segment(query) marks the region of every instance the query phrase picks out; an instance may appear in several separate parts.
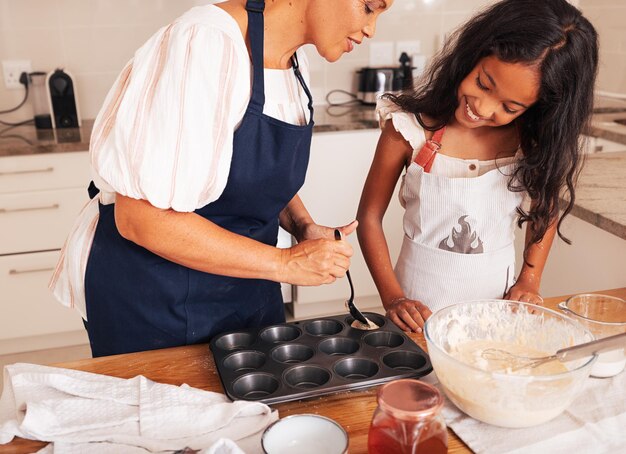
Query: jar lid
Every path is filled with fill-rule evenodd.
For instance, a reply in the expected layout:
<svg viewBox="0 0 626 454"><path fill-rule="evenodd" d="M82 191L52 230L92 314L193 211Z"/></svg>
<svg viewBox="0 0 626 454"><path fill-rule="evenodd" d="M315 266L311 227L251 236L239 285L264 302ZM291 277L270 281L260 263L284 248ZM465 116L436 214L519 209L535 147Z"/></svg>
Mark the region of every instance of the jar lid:
<svg viewBox="0 0 626 454"><path fill-rule="evenodd" d="M408 420L413 421L431 417L438 413L442 407L444 402L443 397L437 388L429 384L413 379L401 379L390 382L384 385L379 389L377 397L378 403L382 410L390 414L397 419Z"/></svg>

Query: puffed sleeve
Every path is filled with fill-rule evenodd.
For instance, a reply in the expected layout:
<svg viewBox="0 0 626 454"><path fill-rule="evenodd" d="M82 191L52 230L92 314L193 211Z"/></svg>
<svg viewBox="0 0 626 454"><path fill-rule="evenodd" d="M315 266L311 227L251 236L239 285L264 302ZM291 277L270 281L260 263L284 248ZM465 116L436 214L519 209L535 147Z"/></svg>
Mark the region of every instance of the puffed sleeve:
<svg viewBox="0 0 626 454"><path fill-rule="evenodd" d="M227 30L201 23L176 22L160 30L139 49L117 79L95 121L90 146L91 159L97 182L105 186L105 190L148 201L156 207L189 213L219 198L226 184L232 156L233 134L242 118L250 97L250 64L243 40Z"/></svg>
<svg viewBox="0 0 626 454"><path fill-rule="evenodd" d="M426 139L424 131L414 115L404 111L398 106L390 100L385 98L379 98L377 102L376 109L381 129L385 126L387 120L391 119L395 130L400 133L403 137L411 146L413 150L419 150L423 145Z"/></svg>

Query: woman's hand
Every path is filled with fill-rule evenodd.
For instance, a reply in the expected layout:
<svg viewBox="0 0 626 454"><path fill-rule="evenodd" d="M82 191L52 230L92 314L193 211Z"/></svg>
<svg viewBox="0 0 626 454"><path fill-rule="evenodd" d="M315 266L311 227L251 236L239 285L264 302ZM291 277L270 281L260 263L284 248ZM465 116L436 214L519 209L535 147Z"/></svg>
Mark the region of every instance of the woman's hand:
<svg viewBox="0 0 626 454"><path fill-rule="evenodd" d="M298 242L308 240L324 238L327 239L334 240L334 230L337 229L342 233L342 237L349 235L355 231L358 225L358 221L354 221L347 225L339 227L329 227L323 226L313 223L308 223L301 228L297 237Z"/></svg>
<svg viewBox="0 0 626 454"><path fill-rule="evenodd" d="M537 286L527 282L518 280L516 284L512 286L505 296L504 298L510 300L523 302L527 302L532 304L541 305L543 304L543 299L540 295Z"/></svg>
<svg viewBox="0 0 626 454"><path fill-rule="evenodd" d="M399 328L406 332L422 332L424 322L433 314L427 306L420 302L415 300L411 300L407 298L398 298L393 300L387 307L386 316L392 320Z"/></svg>
<svg viewBox="0 0 626 454"><path fill-rule="evenodd" d="M283 249L281 281L296 285L313 286L332 283L339 277L343 277L350 264L350 258L353 253L352 247L347 241L319 238L305 240L287 249Z"/></svg>

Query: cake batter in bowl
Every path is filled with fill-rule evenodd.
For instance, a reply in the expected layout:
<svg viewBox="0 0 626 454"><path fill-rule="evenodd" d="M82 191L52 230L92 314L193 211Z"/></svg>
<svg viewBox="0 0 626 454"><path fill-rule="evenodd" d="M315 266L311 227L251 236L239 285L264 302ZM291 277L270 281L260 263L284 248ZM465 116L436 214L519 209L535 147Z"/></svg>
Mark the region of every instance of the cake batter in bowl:
<svg viewBox="0 0 626 454"><path fill-rule="evenodd" d="M583 326L552 310L524 303L501 300L483 300L460 303L437 311L425 323L425 335L432 365L446 395L457 407L475 419L498 426L513 428L527 427L541 424L554 418L564 411L576 397L589 375L596 356L566 363L552 362L533 369L514 370L506 361L487 360L482 353L486 349L497 348L519 355L532 357L550 355L560 349L593 340L592 334Z"/></svg>

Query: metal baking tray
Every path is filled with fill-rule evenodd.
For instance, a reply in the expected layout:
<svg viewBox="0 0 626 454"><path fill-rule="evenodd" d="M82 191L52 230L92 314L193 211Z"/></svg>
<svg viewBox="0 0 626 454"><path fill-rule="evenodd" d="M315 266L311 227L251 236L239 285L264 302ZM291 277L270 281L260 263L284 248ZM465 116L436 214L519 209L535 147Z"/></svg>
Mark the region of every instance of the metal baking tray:
<svg viewBox="0 0 626 454"><path fill-rule="evenodd" d="M271 404L302 399L374 386L400 378L418 378L433 371L428 355L389 319L379 314L365 313L367 317L378 325L380 329L367 331L356 329L349 326L354 320L349 314L305 320L271 326L259 329L234 331L216 336L211 340L210 345L224 390L232 400L251 400Z"/></svg>

